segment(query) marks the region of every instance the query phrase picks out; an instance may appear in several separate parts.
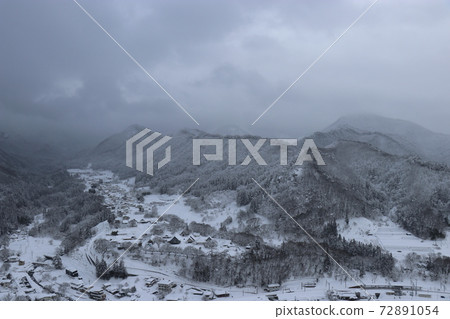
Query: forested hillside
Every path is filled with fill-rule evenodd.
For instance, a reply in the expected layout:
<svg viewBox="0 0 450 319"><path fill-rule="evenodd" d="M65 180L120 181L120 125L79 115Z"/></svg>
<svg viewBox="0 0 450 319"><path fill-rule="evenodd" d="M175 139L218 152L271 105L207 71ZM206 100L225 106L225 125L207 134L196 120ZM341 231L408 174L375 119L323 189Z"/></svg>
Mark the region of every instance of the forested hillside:
<svg viewBox="0 0 450 319"><path fill-rule="evenodd" d="M316 142L327 165L319 167L313 163L305 163L301 168L294 165L299 149L289 148L288 166L279 166L279 148L270 146L267 141L259 152L269 165L263 166L257 165L254 160L247 166L238 165L249 153L238 140L237 165L231 167L226 160L228 155L226 140L230 138L248 138L254 145L258 137L221 136L196 130L184 130L175 135L171 141L172 161L152 177L125 166L125 140L143 128L138 126L131 127L105 140L91 152L91 158L85 158L86 163L92 163L93 167L111 169L122 176L136 176L136 186L148 186L160 193L171 193L182 192L199 176L198 181L189 192L198 199L189 201L197 207L203 207L203 197L215 191L228 190L237 191L237 204L243 206L251 218L254 213L263 214L273 222L274 230L296 234L295 226L266 197L252 179L256 180L262 185L297 219L314 231L317 225L335 218L345 218L362 216L372 218L387 216L409 231L422 238L437 238L445 236L444 230L447 226L450 209L450 201L447 195L450 191L450 171L446 164L430 162L420 157L409 144L382 132L367 132L349 127L337 127L311 136ZM202 161L200 166L192 166L192 138L218 138L225 137L223 161ZM203 152L214 152L213 148L205 148ZM304 140L298 140L298 146L302 145Z"/></svg>
<svg viewBox="0 0 450 319"><path fill-rule="evenodd" d="M1 186L0 213L1 220L0 227L0 237L19 227L32 224L35 217L40 214L43 219L29 231L31 236L48 235L63 239L62 248L66 253L91 235L91 228L101 222L112 218L112 214L104 205L101 197L84 191L85 186L78 180L63 170L59 170L52 172L32 172L20 180Z"/></svg>

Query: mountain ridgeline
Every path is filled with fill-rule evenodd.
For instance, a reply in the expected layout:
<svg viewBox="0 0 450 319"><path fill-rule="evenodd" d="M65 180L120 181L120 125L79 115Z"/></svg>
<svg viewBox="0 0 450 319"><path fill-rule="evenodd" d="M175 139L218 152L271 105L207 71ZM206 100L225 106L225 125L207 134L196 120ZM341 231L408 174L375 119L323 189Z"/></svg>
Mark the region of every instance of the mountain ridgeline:
<svg viewBox="0 0 450 319"><path fill-rule="evenodd" d="M312 232L321 232L324 224L337 219L363 216L373 220L386 216L419 237L434 239L444 237L449 218L450 206L450 170L447 165L450 161L446 154L450 154L450 136L434 133L412 123L375 116L354 116L341 119L325 130L310 136L318 146L326 165L321 167L312 162L305 162L301 167L294 164L304 140L299 139L297 148L289 146L288 165L280 166L280 150L266 142L259 151L268 165L259 165L253 160L247 165L239 165L249 153L238 139L245 138L255 144L259 136L225 136L194 130L184 130L175 135L170 142L172 150L172 159L167 165L156 171L154 176L147 175L125 166L125 141L144 128L135 125L102 141L97 147L76 162L80 165L91 164L93 168L110 169L123 178L136 176L136 186L150 186L153 191L164 193L182 193L195 179L200 178L188 193L193 197L189 202L197 209L203 207L205 196L216 191L229 190L236 191L236 201L247 213L264 215L273 225L270 230L298 236L298 230L292 222L268 197L254 182L252 178L262 185L293 217ZM192 164L192 138L220 138L225 137L223 161L203 161L198 166ZM237 165L228 165L228 155L227 138L237 139ZM214 153L214 147L205 147L201 153Z"/></svg>

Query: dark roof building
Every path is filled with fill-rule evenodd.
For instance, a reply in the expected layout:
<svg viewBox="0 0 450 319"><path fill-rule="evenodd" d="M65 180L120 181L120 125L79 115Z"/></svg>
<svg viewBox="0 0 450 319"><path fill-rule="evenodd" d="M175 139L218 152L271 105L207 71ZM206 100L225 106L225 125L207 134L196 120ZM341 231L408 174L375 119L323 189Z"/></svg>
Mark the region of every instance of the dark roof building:
<svg viewBox="0 0 450 319"><path fill-rule="evenodd" d="M189 235L190 233L190 232L187 228L183 230L180 234L180 236L183 236L184 237Z"/></svg>
<svg viewBox="0 0 450 319"><path fill-rule="evenodd" d="M180 244L181 242L177 237L173 237L169 242L170 244L175 245Z"/></svg>

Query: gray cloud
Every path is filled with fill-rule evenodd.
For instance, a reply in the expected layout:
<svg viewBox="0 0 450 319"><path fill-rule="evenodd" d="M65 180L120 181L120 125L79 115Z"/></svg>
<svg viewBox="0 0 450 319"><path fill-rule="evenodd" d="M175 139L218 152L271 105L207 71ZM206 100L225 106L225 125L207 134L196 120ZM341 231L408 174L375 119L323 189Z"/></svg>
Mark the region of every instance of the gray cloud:
<svg viewBox="0 0 450 319"><path fill-rule="evenodd" d="M340 116L357 112L370 112L414 121L435 130L450 133L450 114L448 88L450 81L450 5L448 1L379 1L365 17L338 42L319 63L254 126L249 126L273 100L369 5L369 1L128 1L85 1L79 1L114 37L177 98L201 124L199 128L210 131L227 124L240 126L245 130L264 135L300 136L325 127ZM137 123L166 132L197 126L71 1L0 1L0 130L14 130L25 135L59 136L62 140L70 136L81 142L92 143L133 123Z"/></svg>

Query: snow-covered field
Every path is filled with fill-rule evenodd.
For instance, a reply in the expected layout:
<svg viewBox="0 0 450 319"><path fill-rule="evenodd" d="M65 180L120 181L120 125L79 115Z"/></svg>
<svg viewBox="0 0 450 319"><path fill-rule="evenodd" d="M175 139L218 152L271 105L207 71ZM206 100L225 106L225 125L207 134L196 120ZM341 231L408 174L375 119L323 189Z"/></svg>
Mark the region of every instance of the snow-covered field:
<svg viewBox="0 0 450 319"><path fill-rule="evenodd" d="M425 256L431 253L440 253L446 256L450 256L450 232L447 232L446 238L434 241L421 239L409 233L387 218L379 221L372 221L360 216L359 218L350 218L348 226L343 219L337 221L339 233L345 238L349 240L354 239L361 242L374 244L390 252L398 260L402 260L410 253L414 253Z"/></svg>

